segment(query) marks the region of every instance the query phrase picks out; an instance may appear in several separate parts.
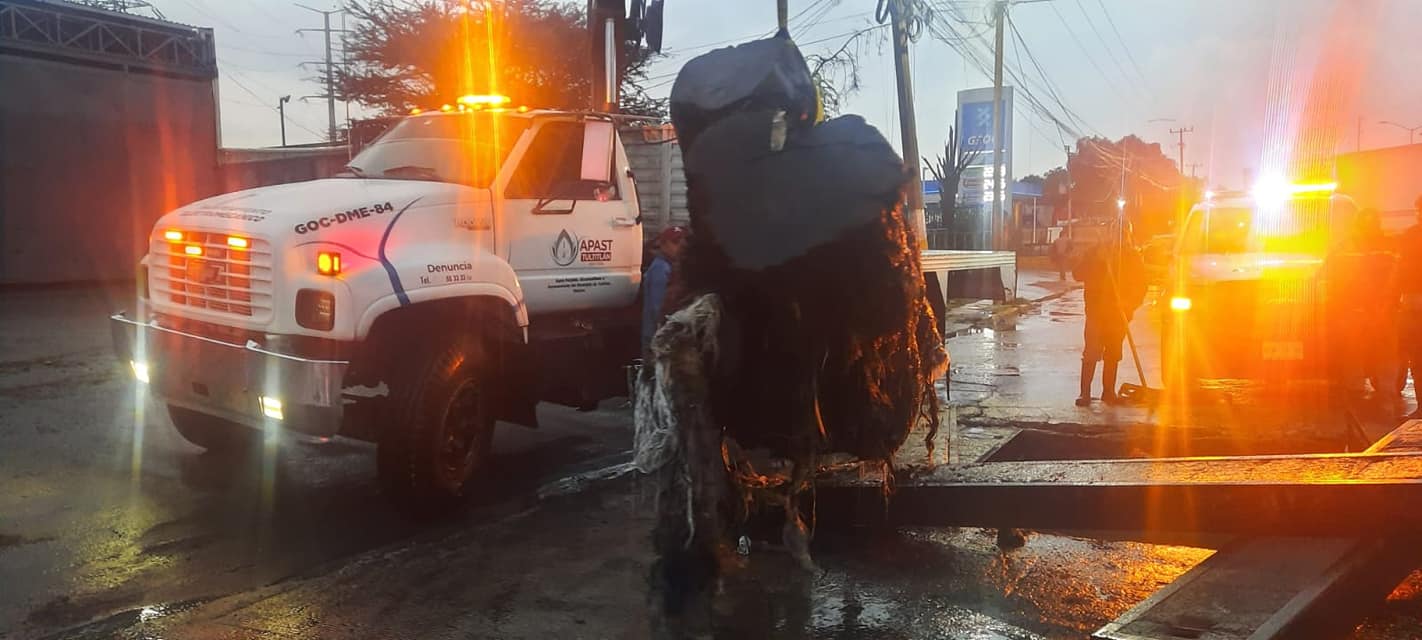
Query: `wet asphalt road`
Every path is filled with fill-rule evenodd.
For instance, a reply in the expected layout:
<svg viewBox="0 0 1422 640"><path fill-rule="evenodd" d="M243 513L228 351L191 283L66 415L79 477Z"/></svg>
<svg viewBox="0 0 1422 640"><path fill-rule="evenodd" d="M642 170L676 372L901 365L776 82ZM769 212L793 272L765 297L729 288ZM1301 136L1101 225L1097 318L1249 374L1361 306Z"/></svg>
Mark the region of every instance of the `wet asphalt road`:
<svg viewBox="0 0 1422 640"><path fill-rule="evenodd" d="M110 311L123 308L124 287L0 292L0 546L0 638L33 638L117 612L162 603L214 597L271 584L369 549L422 536L440 536L492 516L477 504L453 522L416 524L396 514L375 482L374 446L352 441L284 441L275 449L232 458L208 454L180 439L160 407L136 394L127 372L113 358L106 318ZM498 484L488 487L475 503L499 505L548 481L624 457L631 441L628 412L605 404L606 410L582 414L556 405L539 408L544 427L536 431L502 425L495 441Z"/></svg>
<svg viewBox="0 0 1422 640"><path fill-rule="evenodd" d="M6 297L0 371L0 481L18 490L0 492L0 625L18 639L68 627L65 638L443 638L646 637L647 534L653 503L633 480L615 480L583 493L536 503L505 499L548 478L616 459L629 440L626 412L608 411L585 415L544 407L558 425L544 432L506 431L500 442L503 487L455 522L423 527L405 522L384 503L373 481L373 452L367 445L286 443L274 459L211 460L179 440L161 416L147 415L136 473L132 400L100 329L72 318L108 309L92 295L74 291L62 303ZM1018 551L1000 552L990 530L909 530L868 543L854 535L821 535L814 555L822 571L803 575L775 550L756 550L744 570L729 577L718 605L718 637L861 638L1082 638L1209 555L1210 550L1032 534ZM992 452L1022 430L1064 436L1035 443L1023 456L1085 452L1110 457L1223 446L1246 449L1291 443L1330 419L1301 430L1286 426L1307 409L1269 402L1191 404L1188 420L1134 407L1074 407L1073 370L1079 343L1080 295L1072 292L950 339L961 428L955 456L966 461ZM1353 639L1397 640L1422 636L1422 577L1415 573ZM1142 347L1153 349L1148 319L1141 316ZM32 337L12 339L11 325L31 327ZM1332 446L1323 436L1309 447Z"/></svg>

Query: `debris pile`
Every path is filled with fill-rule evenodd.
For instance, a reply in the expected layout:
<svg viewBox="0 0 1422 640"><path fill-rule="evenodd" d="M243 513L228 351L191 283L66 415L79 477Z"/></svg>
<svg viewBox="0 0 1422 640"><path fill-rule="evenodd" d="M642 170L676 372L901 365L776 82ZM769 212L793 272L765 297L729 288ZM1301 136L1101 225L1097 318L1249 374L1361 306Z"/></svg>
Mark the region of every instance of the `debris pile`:
<svg viewBox="0 0 1422 640"><path fill-rule="evenodd" d="M658 559L651 585L663 612L673 617L697 614L718 574L719 560L757 504L770 504L784 512L783 545L806 566L814 503L806 498L821 455L838 451L887 464L922 412L936 429L937 415L932 383L946 368L947 356L925 295L917 242L901 206L906 177L903 164L880 133L855 115L821 121L813 82L800 52L787 37L779 36L705 54L685 65L671 95L672 120L681 141L689 193L692 236L673 277L687 304L669 317L652 342L651 361L637 381L637 464L656 478L659 517L654 539Z"/></svg>

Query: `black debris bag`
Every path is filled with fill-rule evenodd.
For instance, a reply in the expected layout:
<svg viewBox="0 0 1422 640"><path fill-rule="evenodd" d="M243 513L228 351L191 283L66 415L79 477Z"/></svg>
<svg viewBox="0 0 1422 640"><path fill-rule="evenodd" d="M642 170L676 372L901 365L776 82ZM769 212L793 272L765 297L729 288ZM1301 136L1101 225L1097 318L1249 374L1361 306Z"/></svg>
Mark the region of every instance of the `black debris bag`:
<svg viewBox="0 0 1422 640"><path fill-rule="evenodd" d="M807 127L814 124L818 107L817 93L805 60L798 49L788 37L777 36L709 52L689 61L678 74L670 96L670 115L684 153L692 146L706 128L721 118L736 112L753 110L784 111L788 120L796 127Z"/></svg>
<svg viewBox="0 0 1422 640"><path fill-rule="evenodd" d="M916 239L901 206L908 174L884 136L855 115L818 123L818 99L805 61L788 38L779 36L699 56L683 67L671 95L671 115L681 143L687 182L691 233L672 277L691 305L674 313L652 343L659 377L641 376L638 398L659 387L684 410L658 413L666 421L643 424L654 412L638 409L637 423L674 434L657 477L658 515L653 540L657 558L651 575L654 594L668 620L687 622L692 611L703 611L720 571L721 550L744 527L757 492L774 491L778 497L762 501L784 510L783 545L806 566L813 509L813 480L819 453L847 452L868 460L888 461L923 412L937 428L933 382L947 366L947 354L927 300ZM735 452L755 450L787 462L788 476L769 490L765 477L743 473ZM674 345L677 330L699 338Z"/></svg>

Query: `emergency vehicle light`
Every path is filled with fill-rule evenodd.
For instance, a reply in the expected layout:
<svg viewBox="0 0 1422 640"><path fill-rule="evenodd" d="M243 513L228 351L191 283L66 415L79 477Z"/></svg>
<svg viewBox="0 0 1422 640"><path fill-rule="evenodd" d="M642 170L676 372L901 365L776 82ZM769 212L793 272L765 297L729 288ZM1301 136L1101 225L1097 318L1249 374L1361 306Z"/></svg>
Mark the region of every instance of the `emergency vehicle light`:
<svg viewBox="0 0 1422 640"><path fill-rule="evenodd" d="M227 244L231 247L239 249L245 249L249 248L250 244L249 240L246 238L235 236L228 236L226 240Z"/></svg>
<svg viewBox="0 0 1422 640"><path fill-rule="evenodd" d="M279 421L284 419L282 402L279 398L266 396L261 396L259 399L259 405L265 417Z"/></svg>
<svg viewBox="0 0 1422 640"><path fill-rule="evenodd" d="M423 109L416 107L417 108L412 108L409 113L409 115L418 115L424 111Z"/></svg>
<svg viewBox="0 0 1422 640"><path fill-rule="evenodd" d="M317 270L320 275L334 276L341 274L341 261L340 254L335 252L320 251L317 256Z"/></svg>
<svg viewBox="0 0 1422 640"><path fill-rule="evenodd" d="M1192 307L1192 300L1187 297L1177 296L1171 298L1170 303L1171 309L1178 312L1189 311Z"/></svg>
<svg viewBox="0 0 1422 640"><path fill-rule="evenodd" d="M484 106L494 106L503 105L512 101L508 96L493 94L471 94L460 96L457 100L458 104L473 106L477 105Z"/></svg>
<svg viewBox="0 0 1422 640"><path fill-rule="evenodd" d="M185 246L184 251L187 255L192 256L202 256L204 252L203 253L203 248L199 245L194 244L190 244Z"/></svg>
<svg viewBox="0 0 1422 640"><path fill-rule="evenodd" d="M149 371L146 363L133 360L130 360L129 364L137 381L144 384L148 384L150 381Z"/></svg>
<svg viewBox="0 0 1422 640"><path fill-rule="evenodd" d="M1262 179L1253 187L1252 194L1256 201L1265 204L1279 204L1291 197L1299 195L1330 193L1336 190L1338 186L1336 182L1321 183L1291 183L1278 176L1271 176Z"/></svg>
<svg viewBox="0 0 1422 640"><path fill-rule="evenodd" d="M171 242L179 242L183 240L183 232L176 230L169 230L164 232L164 238Z"/></svg>

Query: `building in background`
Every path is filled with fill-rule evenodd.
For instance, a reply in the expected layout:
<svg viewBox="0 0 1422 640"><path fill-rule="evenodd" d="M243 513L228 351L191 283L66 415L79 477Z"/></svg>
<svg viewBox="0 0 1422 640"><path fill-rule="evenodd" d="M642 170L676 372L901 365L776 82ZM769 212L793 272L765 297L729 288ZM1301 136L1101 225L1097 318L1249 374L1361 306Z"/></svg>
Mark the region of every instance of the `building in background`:
<svg viewBox="0 0 1422 640"><path fill-rule="evenodd" d="M131 278L154 221L166 211L216 191L218 146L217 69L212 30L74 4L39 0L0 0L0 283L30 283Z"/></svg>

